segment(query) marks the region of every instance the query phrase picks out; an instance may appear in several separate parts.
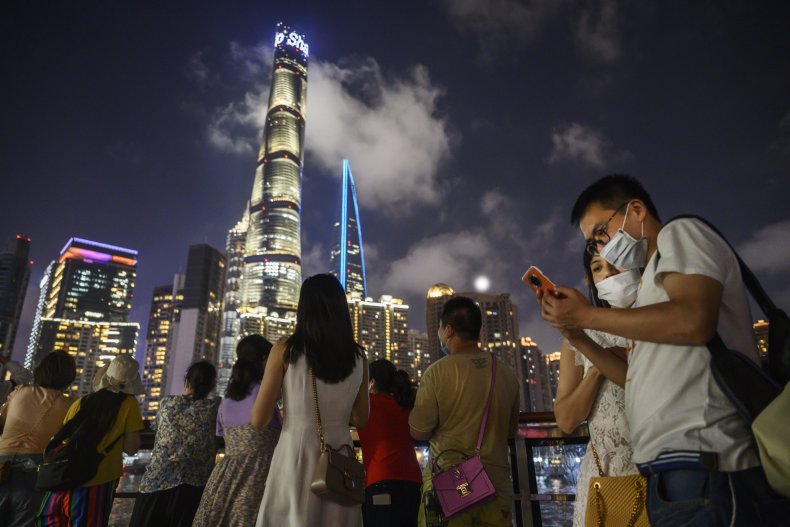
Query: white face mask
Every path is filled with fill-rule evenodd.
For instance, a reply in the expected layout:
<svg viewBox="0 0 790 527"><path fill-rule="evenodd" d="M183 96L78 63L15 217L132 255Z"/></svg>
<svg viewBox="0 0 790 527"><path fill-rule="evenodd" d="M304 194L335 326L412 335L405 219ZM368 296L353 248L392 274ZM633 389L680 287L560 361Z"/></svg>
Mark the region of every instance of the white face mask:
<svg viewBox="0 0 790 527"><path fill-rule="evenodd" d="M613 306L623 308L628 308L633 304L636 298L639 286L641 280L641 276L638 269L632 269L609 277L595 284L599 299L606 301Z"/></svg>
<svg viewBox="0 0 790 527"><path fill-rule="evenodd" d="M628 270L644 267L647 250L647 239L644 235L644 223L641 224L642 228L641 238L637 240L623 230L627 218L628 206L626 208L623 224L619 230L603 248L600 252L600 256L610 264L619 269Z"/></svg>

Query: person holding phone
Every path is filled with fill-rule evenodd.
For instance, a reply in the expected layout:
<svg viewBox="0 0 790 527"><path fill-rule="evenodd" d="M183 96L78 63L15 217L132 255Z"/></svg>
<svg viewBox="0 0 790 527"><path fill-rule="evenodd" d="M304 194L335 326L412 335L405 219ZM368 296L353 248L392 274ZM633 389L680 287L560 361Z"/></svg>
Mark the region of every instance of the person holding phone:
<svg viewBox="0 0 790 527"><path fill-rule="evenodd" d="M557 423L565 433L570 433L584 421L588 422L590 441L599 457L602 470L608 476L621 476L638 473L631 459L632 452L625 412L624 384L627 365L625 358L625 340L606 333L560 330L564 337L561 355L558 388L554 410ZM591 303L602 307L627 308L633 303L639 280L639 273L622 272L609 264L598 255L585 250L583 257L585 281L588 285ZM573 526L584 526L588 490L590 478L598 474L591 448L587 448L581 463L574 505Z"/></svg>

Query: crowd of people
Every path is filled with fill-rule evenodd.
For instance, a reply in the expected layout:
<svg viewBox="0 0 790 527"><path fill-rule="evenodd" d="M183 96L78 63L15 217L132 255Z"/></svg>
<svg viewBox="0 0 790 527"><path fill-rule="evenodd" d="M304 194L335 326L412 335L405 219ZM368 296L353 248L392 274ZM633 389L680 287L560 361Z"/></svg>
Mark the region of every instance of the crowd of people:
<svg viewBox="0 0 790 527"><path fill-rule="evenodd" d="M133 527L154 526L511 526L514 498L508 442L518 431L520 379L506 363L479 347L482 313L474 300L459 295L445 302L437 329L443 357L424 371L418 388L388 360L367 361L365 351L354 339L345 293L337 279L324 273L306 279L301 287L295 332L273 345L257 334L240 339L228 389L222 398L214 397L217 375L214 365L200 360L188 368L182 394L162 398L153 428L156 433L151 460L142 479L130 522ZM664 224L644 187L630 176L614 175L597 180L580 194L570 214L586 242L582 260L588 294L563 286L535 294L543 318L564 337L555 410L558 426L568 434L586 420L590 434L589 449L582 460L572 525L589 525L588 490L592 476L646 476L645 514L653 526L787 525L790 501L774 492L767 483L750 429L713 379L707 344L717 333L729 347L757 360L748 302L736 257L725 241L700 220L685 218ZM143 393L137 361L119 355L96 373L91 394L76 401L64 394L77 374L72 356L56 351L45 356L29 379L18 369L0 394L5 399L0 414L0 524L7 526L107 526L117 483L122 474L122 453L136 453L143 424L135 395ZM355 480L353 468L341 469L337 481L328 475L344 452L354 452L349 425L358 429L365 481ZM73 465L79 454L96 462L84 479L65 479L64 472L48 472L56 462ZM414 451L414 440L429 441L431 462L421 471ZM216 463L220 437L224 439L224 456ZM57 486L41 474L57 474ZM473 506L462 505L465 497L474 495Z"/></svg>

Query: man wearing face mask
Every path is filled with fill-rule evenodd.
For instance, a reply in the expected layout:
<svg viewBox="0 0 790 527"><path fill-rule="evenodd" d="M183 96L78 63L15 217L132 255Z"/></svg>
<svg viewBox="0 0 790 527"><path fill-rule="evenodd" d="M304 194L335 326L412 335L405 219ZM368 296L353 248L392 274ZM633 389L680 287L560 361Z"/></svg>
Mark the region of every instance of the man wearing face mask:
<svg viewBox="0 0 790 527"><path fill-rule="evenodd" d="M559 287L556 295L541 297L543 317L558 328L590 328L630 339L626 387L626 415L630 428L633 460L648 479L647 509L652 526L786 525L789 500L783 500L768 487L749 426L740 417L712 377L707 343L717 332L728 347L758 360L748 301L736 258L725 242L701 221L681 218L663 227L651 198L639 182L629 176L611 175L598 180L580 194L571 212L572 223L579 226L591 252L597 252L616 268L634 271L644 268L632 309L604 309L592 306L573 288Z"/></svg>
<svg viewBox="0 0 790 527"><path fill-rule="evenodd" d="M512 369L491 353L480 349L478 344L482 320L480 309L472 299L458 296L451 299L445 304L439 321L438 338L447 355L431 365L423 374L409 421L412 438L430 441L430 456L434 461L441 452L454 448L440 457L440 468L444 469L461 461L460 452L473 456L492 377L492 359L497 361L492 401L479 454L486 472L496 490L496 498L453 517L446 525L450 527L471 525L510 526L512 521L512 486L510 475L507 440L515 435L518 422L519 398L519 383ZM433 526L431 467L429 463L423 474L422 498L418 521L420 526ZM426 497L429 505L426 511Z"/></svg>

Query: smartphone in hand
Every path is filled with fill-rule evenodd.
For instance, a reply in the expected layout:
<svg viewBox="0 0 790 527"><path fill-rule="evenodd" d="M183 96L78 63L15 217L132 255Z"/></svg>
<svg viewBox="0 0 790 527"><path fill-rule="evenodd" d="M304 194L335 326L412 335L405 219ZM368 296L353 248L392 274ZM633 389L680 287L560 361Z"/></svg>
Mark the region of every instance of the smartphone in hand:
<svg viewBox="0 0 790 527"><path fill-rule="evenodd" d="M544 293L552 293L557 290L555 284L549 279L535 266L531 266L522 277L522 280L534 290L537 291L541 291Z"/></svg>

